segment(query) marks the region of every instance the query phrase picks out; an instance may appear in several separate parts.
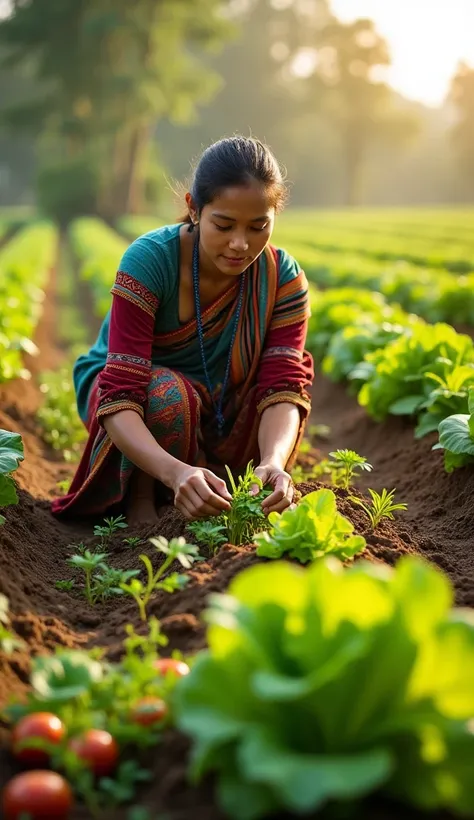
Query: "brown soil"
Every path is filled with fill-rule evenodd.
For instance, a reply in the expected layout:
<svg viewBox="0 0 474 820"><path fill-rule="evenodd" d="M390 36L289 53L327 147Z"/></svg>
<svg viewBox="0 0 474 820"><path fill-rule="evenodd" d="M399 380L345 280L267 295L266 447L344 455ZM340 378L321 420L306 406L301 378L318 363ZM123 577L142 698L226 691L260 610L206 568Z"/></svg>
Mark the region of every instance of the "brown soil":
<svg viewBox="0 0 474 820"><path fill-rule="evenodd" d="M23 433L26 457L17 474L21 503L6 510L6 524L0 531L0 591L10 599L13 627L27 647L10 657L0 654L0 707L13 697L20 698L26 693L31 658L60 646L105 646L110 659L119 659L124 625L131 623L138 629L140 624L134 603L123 599L91 610L77 594L56 592L54 582L72 575L65 563L73 544L93 542L90 526L59 523L49 513L49 501L57 492L57 481L71 474L73 468L60 462L42 443L34 416L39 398L35 381L9 384L0 389L0 427ZM324 451L349 446L367 457L374 466L374 473L365 479L367 486L397 488L399 499L408 502L408 512L400 515L395 523L383 523L374 535L368 531L364 512L350 502L345 491L337 490L339 510L353 521L357 532L364 534L368 540L367 558L393 565L399 557L408 553L423 554L445 569L454 583L458 603L474 607L474 536L471 525L474 496L474 473L463 469L448 477L443 471L440 455L430 451L430 441L414 442L413 429L398 419L379 425L372 423L345 391L319 378L314 389L314 421L331 425L330 441L316 444ZM158 616L172 648L191 654L205 646L205 630L200 618L209 593L225 590L230 580L240 571L258 561L251 547L236 548L229 545L190 573L192 580L186 589L173 595L158 594L150 607L150 614ZM154 779L139 795L139 803L153 810L153 818L172 820L225 820L216 808L209 783L197 789L186 784L187 742L180 734L170 732L147 765L153 767ZM157 557L152 546L146 543L137 549L125 546L122 533L110 539L110 563L124 568L137 567L137 552L145 551ZM184 521L173 508L163 508L160 524L152 530L144 528L126 533L146 538L154 533L170 537L184 532ZM375 803L362 809L363 820L418 820L422 815L388 804ZM54 302L53 298L38 333L45 333L43 352L36 367L55 366L54 333ZM8 725L0 720L0 787L16 771L8 750ZM75 810L70 820L90 820L83 807ZM114 813L114 820L126 820L126 811ZM319 485L305 484L300 487L304 494Z"/></svg>

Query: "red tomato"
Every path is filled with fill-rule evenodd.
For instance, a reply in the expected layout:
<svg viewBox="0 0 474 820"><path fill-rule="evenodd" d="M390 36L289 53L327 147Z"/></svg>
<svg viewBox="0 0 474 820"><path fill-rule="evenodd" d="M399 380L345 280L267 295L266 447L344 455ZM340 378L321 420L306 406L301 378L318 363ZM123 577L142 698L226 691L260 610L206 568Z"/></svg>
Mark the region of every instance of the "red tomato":
<svg viewBox="0 0 474 820"><path fill-rule="evenodd" d="M119 755L119 749L117 743L110 733L106 731L97 729L89 729L83 734L71 740L69 747L78 757L87 763L96 776L106 776L112 773L117 764Z"/></svg>
<svg viewBox="0 0 474 820"><path fill-rule="evenodd" d="M58 774L50 771L33 770L18 775L9 781L3 792L2 804L5 820L18 820L26 815L31 820L67 820L73 805L73 796L71 788L64 778Z"/></svg>
<svg viewBox="0 0 474 820"><path fill-rule="evenodd" d="M46 751L25 745L22 749L19 744L35 738L45 739L48 743L58 745L63 739L66 732L64 724L56 715L45 712L39 712L27 715L19 720L12 733L12 748L14 756L23 763L36 766L48 764L50 756Z"/></svg>
<svg viewBox="0 0 474 820"><path fill-rule="evenodd" d="M132 721L146 727L162 722L165 718L168 712L168 707L164 700L150 696L142 699L136 703L132 711L131 717Z"/></svg>
<svg viewBox="0 0 474 820"><path fill-rule="evenodd" d="M178 677L183 677L189 674L190 670L188 665L182 661L171 658L160 658L154 662L154 667L160 675L165 676L169 674Z"/></svg>

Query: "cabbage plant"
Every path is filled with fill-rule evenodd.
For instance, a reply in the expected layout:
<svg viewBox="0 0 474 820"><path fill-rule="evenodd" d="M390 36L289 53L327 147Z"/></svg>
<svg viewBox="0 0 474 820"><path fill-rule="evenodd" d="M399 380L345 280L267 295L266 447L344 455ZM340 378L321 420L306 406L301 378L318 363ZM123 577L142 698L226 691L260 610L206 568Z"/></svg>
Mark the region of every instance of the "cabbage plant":
<svg viewBox="0 0 474 820"><path fill-rule="evenodd" d="M474 814L474 724L474 621L472 612L452 608L453 594L447 578L437 569L412 556L401 560L395 570L361 561L346 570L335 558L316 562L308 569L281 562L248 568L233 581L227 595L214 595L208 615L208 650L199 654L189 676L179 683L176 702L178 726L192 739L191 772L195 780L214 772L220 807L232 820L254 820L286 810L303 816L319 809L329 801L352 801L377 791L425 810L445 808L467 818Z"/></svg>

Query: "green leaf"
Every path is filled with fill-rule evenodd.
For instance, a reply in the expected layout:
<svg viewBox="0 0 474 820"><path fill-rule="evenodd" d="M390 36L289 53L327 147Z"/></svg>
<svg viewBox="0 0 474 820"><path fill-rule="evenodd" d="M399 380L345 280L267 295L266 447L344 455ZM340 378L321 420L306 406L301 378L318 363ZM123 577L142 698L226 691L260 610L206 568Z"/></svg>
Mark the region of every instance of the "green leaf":
<svg viewBox="0 0 474 820"><path fill-rule="evenodd" d="M399 399L391 404L389 408L389 412L394 415L412 415L417 411L423 402L425 397L422 395L415 395L411 396L407 396Z"/></svg>
<svg viewBox="0 0 474 820"><path fill-rule="evenodd" d="M439 443L445 449L455 454L463 454L474 455L474 439L471 437L469 429L469 415L458 414L450 416L440 423L439 428Z"/></svg>
<svg viewBox="0 0 474 820"><path fill-rule="evenodd" d="M87 692L92 682L100 681L104 673L103 666L98 662L90 658L86 653L78 651L69 651L49 657L40 657L35 660L31 680L31 684L38 697L51 702L66 702Z"/></svg>
<svg viewBox="0 0 474 820"><path fill-rule="evenodd" d="M19 464L24 458L24 450L21 435L10 432L4 430L0 430L0 475L8 474L16 470Z"/></svg>
<svg viewBox="0 0 474 820"><path fill-rule="evenodd" d="M299 813L315 811L331 799L358 799L387 781L395 764L388 750L375 749L365 753L360 752L353 755L315 755L293 754L277 744L270 734L262 731L249 732L243 741L238 760L248 780L264 783L280 796L282 803L291 810Z"/></svg>
<svg viewBox="0 0 474 820"><path fill-rule="evenodd" d="M18 497L14 481L9 475L0 475L0 507L4 507L18 503Z"/></svg>

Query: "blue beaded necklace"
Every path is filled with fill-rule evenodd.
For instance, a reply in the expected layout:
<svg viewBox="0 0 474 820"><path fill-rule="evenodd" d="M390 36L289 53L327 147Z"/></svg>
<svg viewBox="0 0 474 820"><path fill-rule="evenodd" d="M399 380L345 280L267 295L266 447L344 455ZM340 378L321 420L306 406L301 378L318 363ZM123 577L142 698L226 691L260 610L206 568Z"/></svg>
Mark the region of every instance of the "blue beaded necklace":
<svg viewBox="0 0 474 820"><path fill-rule="evenodd" d="M218 431L219 435L222 435L225 423L223 411L223 405L230 374L233 347L237 333L238 325L242 309L244 292L246 279L246 272L241 274L241 278L238 298L234 316L232 335L224 378L217 405L213 396L213 390L207 366L204 347L204 336L202 320L199 284L199 233L197 233L193 250L193 262L192 269L195 307L197 330L203 369L208 390L216 418Z"/></svg>

